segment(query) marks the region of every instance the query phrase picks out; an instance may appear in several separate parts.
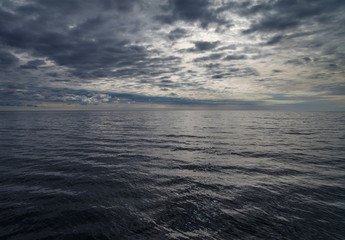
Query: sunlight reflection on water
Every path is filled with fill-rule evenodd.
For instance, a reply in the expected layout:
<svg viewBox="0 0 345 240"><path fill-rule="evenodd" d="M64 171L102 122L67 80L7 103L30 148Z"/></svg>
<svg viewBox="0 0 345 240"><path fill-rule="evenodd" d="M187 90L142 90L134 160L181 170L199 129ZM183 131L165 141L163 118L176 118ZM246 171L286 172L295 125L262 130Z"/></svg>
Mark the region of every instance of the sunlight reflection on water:
<svg viewBox="0 0 345 240"><path fill-rule="evenodd" d="M343 141L345 134L345 113L304 113L205 111L145 111L115 112L8 112L1 115L0 205L1 221L0 235L2 239L159 239L253 239L340 239L344 236L345 196L345 178L343 173L345 166L345 150Z"/></svg>

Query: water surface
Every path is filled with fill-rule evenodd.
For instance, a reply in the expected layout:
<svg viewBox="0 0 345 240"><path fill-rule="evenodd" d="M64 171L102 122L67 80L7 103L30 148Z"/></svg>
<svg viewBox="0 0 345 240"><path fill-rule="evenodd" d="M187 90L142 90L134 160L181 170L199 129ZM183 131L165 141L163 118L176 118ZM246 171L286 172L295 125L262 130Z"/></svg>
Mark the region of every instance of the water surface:
<svg viewBox="0 0 345 240"><path fill-rule="evenodd" d="M345 239L345 112L292 112L188 111L122 111L79 112L0 112L0 239L22 240L55 239Z"/></svg>

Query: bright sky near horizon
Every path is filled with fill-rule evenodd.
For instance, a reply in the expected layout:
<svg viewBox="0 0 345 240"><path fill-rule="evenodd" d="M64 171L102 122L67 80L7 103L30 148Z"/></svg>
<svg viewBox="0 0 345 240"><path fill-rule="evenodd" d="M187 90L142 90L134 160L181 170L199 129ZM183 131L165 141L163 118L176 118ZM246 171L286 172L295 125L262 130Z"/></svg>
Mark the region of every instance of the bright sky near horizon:
<svg viewBox="0 0 345 240"><path fill-rule="evenodd" d="M345 0L213 0L128 0L0 0L0 109L31 108L41 109L62 108L69 106L80 106L92 109L121 106L155 107L174 106L184 108L190 106L212 108L239 109L345 110Z"/></svg>

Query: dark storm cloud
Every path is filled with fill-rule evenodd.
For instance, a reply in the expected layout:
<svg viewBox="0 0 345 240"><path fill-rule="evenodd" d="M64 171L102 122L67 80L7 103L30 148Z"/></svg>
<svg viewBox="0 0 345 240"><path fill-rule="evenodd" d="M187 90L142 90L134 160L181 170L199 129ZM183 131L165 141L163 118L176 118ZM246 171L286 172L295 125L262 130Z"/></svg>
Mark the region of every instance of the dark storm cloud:
<svg viewBox="0 0 345 240"><path fill-rule="evenodd" d="M101 11L115 10L114 14L121 14L132 9L133 1L112 1L108 0L96 1L80 1L76 0L66 1L41 1L37 0L23 6L15 6L9 1L5 2L15 14L9 13L7 10L1 17L0 42L12 48L20 49L24 51L29 51L32 55L46 58L53 61L56 65L68 67L74 76L83 78L102 77L112 76L113 69L128 67L143 69L149 68L151 65L150 53L145 47L133 44L131 44L131 40L120 36L129 29L115 25L118 35L110 34L103 28L112 22L112 18ZM37 62L30 62L21 66L21 68L28 69L35 69L38 67ZM167 62L166 58L162 56L162 61Z"/></svg>
<svg viewBox="0 0 345 240"><path fill-rule="evenodd" d="M3 50L0 49L0 68L3 69L7 69L7 68L15 66L19 61L17 57L10 53L10 52Z"/></svg>
<svg viewBox="0 0 345 240"><path fill-rule="evenodd" d="M303 65L303 62L299 59L292 59L285 62L285 64L302 65Z"/></svg>
<svg viewBox="0 0 345 240"><path fill-rule="evenodd" d="M60 75L58 73L54 72L49 72L45 74L48 76L53 77L57 77Z"/></svg>
<svg viewBox="0 0 345 240"><path fill-rule="evenodd" d="M167 4L162 7L162 10L166 13L161 15L157 16L157 19L164 23L172 24L173 23L180 20L187 22L198 22L205 29L210 23L223 24L227 23L217 15L216 11L210 7L212 6L212 2L208 0L169 0Z"/></svg>
<svg viewBox="0 0 345 240"><path fill-rule="evenodd" d="M285 19L280 16L271 16L262 20L258 23L253 23L249 29L243 31L244 34L249 34L258 31L262 31L266 32L271 31L282 31L289 28L295 27L298 25L298 21L292 18L288 17Z"/></svg>
<svg viewBox="0 0 345 240"><path fill-rule="evenodd" d="M177 28L175 29L168 34L168 38L173 41L177 40L178 39L182 38L188 35L188 32L184 29L181 28Z"/></svg>
<svg viewBox="0 0 345 240"><path fill-rule="evenodd" d="M237 60L243 60L249 58L245 55L229 55L222 60L224 60L228 61Z"/></svg>
<svg viewBox="0 0 345 240"><path fill-rule="evenodd" d="M284 38L284 36L280 35L278 35L273 37L265 43L267 44L265 45L275 45L282 41Z"/></svg>
<svg viewBox="0 0 345 240"><path fill-rule="evenodd" d="M329 22L336 17L335 12L341 13L345 6L345 2L341 0L314 0L316 1L302 0L299 1L295 0L279 0L275 1L270 1L257 4L248 2L247 6L240 8L242 7L237 6L237 13L249 16L257 16L252 22L250 27L242 32L246 34L257 32L267 32L282 31L295 28L306 23L306 21L310 20L322 23Z"/></svg>
<svg viewBox="0 0 345 240"><path fill-rule="evenodd" d="M189 48L188 51L191 52L201 52L211 50L217 47L220 43L219 41L212 42L204 41L198 41L194 42L195 47L193 48Z"/></svg>
<svg viewBox="0 0 345 240"><path fill-rule="evenodd" d="M179 71L180 58L163 54L159 50L153 49L149 50L150 44L143 45L132 39L134 37L140 38L137 32L141 26L131 14L134 4L141 5L135 1L116 1L112 0L90 1L71 0L67 1L37 0L28 1L23 4L5 0L0 5L0 67L9 71L13 68L11 73L0 79L1 101L3 105L21 105L29 101L61 102L87 104L112 103L112 94L75 92L71 90L54 90L48 87L44 88L40 85L71 85L78 87L87 84L98 84L99 79L113 83L118 79L130 79L126 85L140 90L141 85L132 79L156 78L166 74L173 74ZM188 34L184 29L177 28L169 34L169 38L176 39ZM24 61L19 59L8 50L10 49L19 54L24 54L28 60ZM18 82L12 88L7 84L14 79ZM20 64L20 70L27 70L15 73L14 68ZM35 71L44 65L47 72ZM43 57L46 61L36 59ZM177 87L171 83L169 87ZM152 86L163 85L158 83ZM40 80L44 84L39 84Z"/></svg>
<svg viewBox="0 0 345 240"><path fill-rule="evenodd" d="M135 3L138 1L134 0L125 1L121 0L99 0L95 1L89 0L71 0L67 1L45 0L32 0L31 4L20 6L19 9L21 13L37 13L38 10L41 13L45 13L52 14L62 12L67 15L71 14L78 13L82 10L104 10L115 9L119 11L126 12L130 11ZM4 5L10 7L16 7L12 1L8 0L4 0Z"/></svg>
<svg viewBox="0 0 345 240"><path fill-rule="evenodd" d="M45 61L41 60L32 60L30 61L29 61L25 64L20 66L20 68L25 69L38 69L38 67L45 64Z"/></svg>
<svg viewBox="0 0 345 240"><path fill-rule="evenodd" d="M61 82L68 83L72 81L68 79L67 79L53 79L49 81L52 82Z"/></svg>
<svg viewBox="0 0 345 240"><path fill-rule="evenodd" d="M339 68L339 66L337 64L331 63L327 65L326 68L326 69L331 70L335 70Z"/></svg>

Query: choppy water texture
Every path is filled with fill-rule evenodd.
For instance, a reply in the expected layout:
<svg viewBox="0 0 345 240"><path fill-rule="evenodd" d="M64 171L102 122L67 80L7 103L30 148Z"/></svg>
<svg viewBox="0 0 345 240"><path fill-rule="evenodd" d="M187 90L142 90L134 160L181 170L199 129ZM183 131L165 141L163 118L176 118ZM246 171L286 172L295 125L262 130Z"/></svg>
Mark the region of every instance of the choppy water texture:
<svg viewBox="0 0 345 240"><path fill-rule="evenodd" d="M94 112L0 112L0 239L23 239L27 240L50 239L345 239L345 114L338 112L325 113L321 112L298 113L215 111L158 111Z"/></svg>

